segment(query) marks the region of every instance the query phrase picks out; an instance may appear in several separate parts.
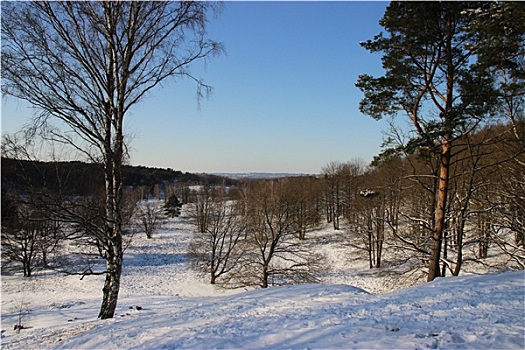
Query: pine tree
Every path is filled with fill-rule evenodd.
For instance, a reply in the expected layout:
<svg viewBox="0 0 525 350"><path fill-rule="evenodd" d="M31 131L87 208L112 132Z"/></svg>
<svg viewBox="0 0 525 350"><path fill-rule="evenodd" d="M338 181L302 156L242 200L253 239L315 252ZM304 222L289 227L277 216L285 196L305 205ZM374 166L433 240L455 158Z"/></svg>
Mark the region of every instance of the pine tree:
<svg viewBox="0 0 525 350"><path fill-rule="evenodd" d="M491 72L481 65L476 64L476 59L482 56L479 45L479 37L473 27L480 16L474 15L486 12L490 3L464 2L392 2L388 7L380 23L386 31L361 44L370 52L383 54L382 62L385 72L384 76L377 78L365 74L360 76L356 85L365 93L359 110L377 120L385 116L406 116L411 123L414 137L404 146L405 152L424 152L434 157L438 168L435 175L434 210L430 231L431 248L430 254L428 281L440 276L441 253L446 226L449 191L450 166L455 140L476 130L479 126L491 122L490 116L497 101Z"/></svg>
<svg viewBox="0 0 525 350"><path fill-rule="evenodd" d="M171 195L165 203L163 207L166 215L172 218L177 217L181 214L181 209L183 204L180 202L176 195Z"/></svg>

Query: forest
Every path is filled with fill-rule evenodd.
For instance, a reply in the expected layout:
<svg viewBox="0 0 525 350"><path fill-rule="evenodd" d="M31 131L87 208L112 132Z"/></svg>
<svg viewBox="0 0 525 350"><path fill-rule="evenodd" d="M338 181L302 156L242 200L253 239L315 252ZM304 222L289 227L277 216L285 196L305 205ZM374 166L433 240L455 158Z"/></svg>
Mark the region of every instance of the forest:
<svg viewBox="0 0 525 350"><path fill-rule="evenodd" d="M243 286L268 287L270 279L273 284L315 282L317 274L327 268L309 238L309 233L327 225L351 240L371 269L399 265L407 272L426 273L431 251L431 235L433 231L438 162L434 154L421 151L406 155L398 151L380 155L370 165L359 159L346 162L332 162L323 167L318 175L244 181L141 167L129 167L124 174L130 174L131 182L125 177L125 231L130 235L142 232L152 237L168 217L178 216L183 205L189 213L196 229L188 252L197 268L209 276L210 283L232 288ZM440 276L460 275L463 263L489 265L488 256L504 254L507 258L498 260L499 269L525 268L525 187L523 182L524 146L513 130L523 135L524 124L489 126L474 134L455 140L451 163L450 186L446 212L446 227L440 263ZM29 277L34 269L51 268L69 270L67 266L60 266L63 242L71 239L83 241L88 252L95 246L103 258L103 248L91 226L103 206L102 181L85 181L89 178L101 179L102 174L86 163L36 163L2 159L2 236L3 258L14 263ZM78 192L72 192L67 178L76 179L81 186ZM75 273L92 273L85 262L84 269ZM86 191L83 186L87 183L95 186ZM385 255L384 250L397 253Z"/></svg>
<svg viewBox="0 0 525 350"><path fill-rule="evenodd" d="M304 176L262 180L242 184L232 188L204 186L192 194L188 207L195 224L195 236L189 250L198 268L209 274L210 282L230 287L252 285L267 288L270 278L274 284L316 281L316 275L327 268L309 237L309 233L329 225L361 252L360 257L367 260L370 269L399 266L406 273L419 273L427 276L432 246L431 237L435 223L435 194L438 183L438 160L435 154L427 152L404 153L397 152L378 156L370 166L359 159L343 163L335 162L328 163L317 176ZM525 189L523 181L523 144L511 130L516 130L523 136L523 124L517 126L494 125L454 142L455 151L451 159L450 187L446 211L446 225L440 261L440 276L461 275L463 263L504 270L525 268L525 233L524 229L525 207ZM502 255L507 256L496 263L486 258Z"/></svg>
<svg viewBox="0 0 525 350"><path fill-rule="evenodd" d="M103 186L103 172L97 164L76 161L64 162L45 162L41 161L7 158L2 157L1 161L2 181L2 187L6 189L22 191L29 185L40 190L45 188L55 192L59 190L70 195L86 196L98 187ZM147 195L153 195L155 187L167 183L185 183L193 185L208 185L215 186L220 185L231 186L237 184L236 180L227 177L201 173L199 174L177 171L170 169L155 168L142 166L123 166L124 186L132 188L141 187Z"/></svg>

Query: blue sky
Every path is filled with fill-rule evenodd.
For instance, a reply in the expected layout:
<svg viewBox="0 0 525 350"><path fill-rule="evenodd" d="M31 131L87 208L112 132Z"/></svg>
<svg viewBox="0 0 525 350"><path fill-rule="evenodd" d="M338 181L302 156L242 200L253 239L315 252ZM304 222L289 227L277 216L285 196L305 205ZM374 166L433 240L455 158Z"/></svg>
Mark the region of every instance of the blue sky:
<svg viewBox="0 0 525 350"><path fill-rule="evenodd" d="M206 66L200 63L193 66L193 72L214 88L212 96L200 102L200 108L195 97L195 85L188 81L173 81L154 91L127 116L127 132L132 135L130 164L169 168L193 172L283 172L319 173L324 165L332 161L348 161L359 157L368 162L379 152L386 123L376 121L360 113L358 107L362 94L354 85L359 74L381 75L380 56L371 54L360 46L359 42L371 39L382 30L378 23L385 11L388 2L292 2L226 2L222 12L218 18L212 18L208 26L209 37L224 43L226 54L212 59ZM2 132L13 132L31 116L32 111L23 104L11 99L2 99Z"/></svg>

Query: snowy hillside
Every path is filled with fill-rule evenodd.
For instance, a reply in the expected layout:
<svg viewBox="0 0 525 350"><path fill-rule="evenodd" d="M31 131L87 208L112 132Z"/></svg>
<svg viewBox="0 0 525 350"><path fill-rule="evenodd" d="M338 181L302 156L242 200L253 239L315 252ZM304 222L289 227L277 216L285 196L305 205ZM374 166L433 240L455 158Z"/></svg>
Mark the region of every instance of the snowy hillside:
<svg viewBox="0 0 525 350"><path fill-rule="evenodd" d="M2 349L64 348L71 349L155 349L159 348L178 349L228 348L263 349L387 348L392 349L452 348L487 349L521 349L525 347L525 275L524 271L443 279L420 286L382 294L372 294L383 290L380 277L367 273L365 266L355 266L349 262L348 251L334 239L321 248L335 268L323 279L324 284L275 287L264 290L225 290L209 285L205 277L190 269L185 255L192 228L184 217L172 222L151 240L142 235L135 237L133 244L125 253L125 265L117 315L114 319L101 321L96 319L102 293L103 276L93 276L79 280L79 276L62 276L52 272L39 272L35 278L27 279L2 271ZM12 327L20 321L26 328L17 333Z"/></svg>

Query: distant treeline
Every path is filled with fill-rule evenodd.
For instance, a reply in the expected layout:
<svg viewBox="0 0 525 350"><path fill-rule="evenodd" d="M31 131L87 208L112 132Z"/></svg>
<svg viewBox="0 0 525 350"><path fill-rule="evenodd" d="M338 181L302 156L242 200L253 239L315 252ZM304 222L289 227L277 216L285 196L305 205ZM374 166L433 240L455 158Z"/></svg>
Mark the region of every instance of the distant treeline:
<svg viewBox="0 0 525 350"><path fill-rule="evenodd" d="M54 192L59 192L70 195L87 195L103 188L104 183L103 170L100 165L96 164L77 161L59 162L44 162L12 159L1 157L1 183L3 189L14 189L24 191L43 189ZM197 174L170 169L154 168L142 166L124 166L123 170L124 186L129 187L152 187L159 184L176 183L184 183L194 185L200 185L207 184L213 186L221 185L228 186L235 186L238 181L227 177L208 174Z"/></svg>

